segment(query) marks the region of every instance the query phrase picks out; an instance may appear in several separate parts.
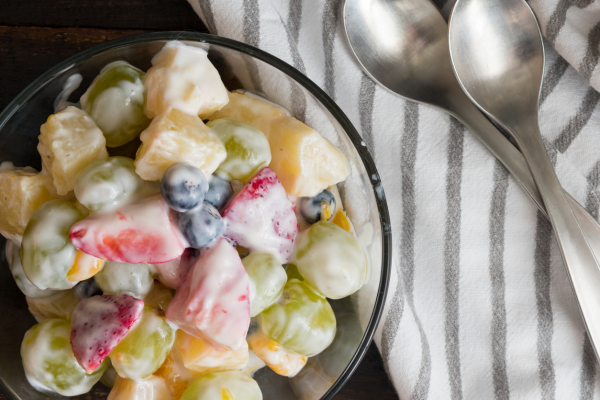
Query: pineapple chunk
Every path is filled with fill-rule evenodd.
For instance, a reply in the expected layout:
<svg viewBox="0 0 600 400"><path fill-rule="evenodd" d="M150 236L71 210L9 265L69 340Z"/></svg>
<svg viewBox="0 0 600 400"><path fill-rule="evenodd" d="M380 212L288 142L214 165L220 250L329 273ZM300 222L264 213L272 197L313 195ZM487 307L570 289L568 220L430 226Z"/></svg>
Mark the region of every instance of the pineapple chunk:
<svg viewBox="0 0 600 400"><path fill-rule="evenodd" d="M301 197L311 197L317 194L329 186L344 180L349 175L350 171L348 164L343 154L333 146L315 130L307 126L298 120L290 116L283 110L248 94L236 93L230 93L230 102L220 110L209 117L211 121L222 118L228 118L244 122L262 131L268 139L270 145L272 158L269 166L276 174L289 195Z"/></svg>
<svg viewBox="0 0 600 400"><path fill-rule="evenodd" d="M102 132L91 118L83 111L70 105L64 110L49 117L46 123L41 126L41 132L39 139L38 150L42 158L43 170L53 178L53 182L59 195L65 195L74 188L75 175L94 161L103 159L108 157L105 138Z"/></svg>
<svg viewBox="0 0 600 400"><path fill-rule="evenodd" d="M223 84L218 72L208 59L206 51L198 47L186 45L178 41L170 41L163 48L152 60L153 67L149 69L145 77L147 91L146 114L150 119L173 107L192 115L198 115L203 118L224 106L228 101L228 92Z"/></svg>
<svg viewBox="0 0 600 400"><path fill-rule="evenodd" d="M145 131L140 136L142 143L137 152L135 164L137 174L145 180L153 181L162 179L163 172L175 163L185 163L195 166L203 171L207 177L214 172L219 165L226 157L226 151L222 143L210 129L197 116L184 113L176 109L172 109L156 117Z"/></svg>
<svg viewBox="0 0 600 400"><path fill-rule="evenodd" d="M12 163L8 162L4 162L0 166L0 234L7 238L20 243L26 226L34 210L44 203L58 197L55 189L52 183L52 179L45 174L39 173L30 167L22 168L14 167Z"/></svg>
<svg viewBox="0 0 600 400"><path fill-rule="evenodd" d="M291 116L286 110L270 103L266 101L261 101L259 97L246 92L233 92L229 94L229 101L227 106L209 116L210 121L225 118L237 120L249 124L262 132L268 138L271 131L271 124L274 120Z"/></svg>
<svg viewBox="0 0 600 400"><path fill-rule="evenodd" d="M176 336L175 345L181 354L183 363L186 368L197 373L204 374L211 372L223 370L239 370L245 366L249 360L249 353L247 341L243 341L243 346L239 349L234 351L226 350L217 350L201 339L190 335L179 329Z"/></svg>
<svg viewBox="0 0 600 400"><path fill-rule="evenodd" d="M170 400L172 399L164 379L157 376L152 375L144 379L137 381L117 376L115 383L107 399L108 400Z"/></svg>

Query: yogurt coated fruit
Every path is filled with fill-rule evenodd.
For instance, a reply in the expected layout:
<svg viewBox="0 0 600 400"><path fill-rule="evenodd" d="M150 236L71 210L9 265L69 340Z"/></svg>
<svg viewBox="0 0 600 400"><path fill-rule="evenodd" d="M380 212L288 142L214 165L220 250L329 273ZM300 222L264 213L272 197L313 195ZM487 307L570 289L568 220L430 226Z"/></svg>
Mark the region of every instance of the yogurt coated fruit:
<svg viewBox="0 0 600 400"><path fill-rule="evenodd" d="M12 274L18 287L27 297L34 298L46 298L51 296L58 291L47 289L41 290L31 283L25 274L20 259L20 245L11 240L7 240L6 247L6 257Z"/></svg>
<svg viewBox="0 0 600 400"><path fill-rule="evenodd" d="M72 203L59 200L53 200L44 204L34 212L25 230L21 250L21 260L24 271L30 281L38 288L42 290L49 289L65 290L75 286L76 282L68 280L68 274L74 264L77 250L70 242L68 236L68 230L74 223L84 218L85 214Z"/></svg>
<svg viewBox="0 0 600 400"><path fill-rule="evenodd" d="M145 78L147 89L146 114L150 119L170 108L176 108L189 114L198 115L202 118L223 107L229 100L227 91L221 80L218 72L208 58L208 53L202 48L185 44L179 41L170 41L163 48L152 60L152 66L148 71Z"/></svg>
<svg viewBox="0 0 600 400"><path fill-rule="evenodd" d="M170 210L161 195L156 195L125 206L114 211L93 214L71 227L69 234L70 239L74 246L86 253L102 259L119 262L137 263L163 263L179 257L185 249L185 241L178 230L171 221Z"/></svg>
<svg viewBox="0 0 600 400"><path fill-rule="evenodd" d="M152 289L154 285L153 268L152 264L133 264L108 261L106 262L102 271L95 275L96 282L105 294L119 294L124 293L129 294L137 298L142 298L148 294Z"/></svg>
<svg viewBox="0 0 600 400"><path fill-rule="evenodd" d="M117 147L125 144L134 139L147 126L149 122L144 113L145 97L144 72L123 61L116 61L105 66L92 83L80 100L82 107L94 120L102 131L106 139L106 146L111 147Z"/></svg>
<svg viewBox="0 0 600 400"><path fill-rule="evenodd" d="M250 313L248 277L237 252L225 239L221 238L211 247L202 251L177 291L166 312L167 319L188 334L201 338L217 349L238 350L244 343L250 320Z"/></svg>
<svg viewBox="0 0 600 400"><path fill-rule="evenodd" d="M343 229L333 223L325 221L319 221L297 235L295 242L295 258L294 262L300 274L317 289L328 298L339 299L350 295L362 287L367 277L368 271L368 265L366 256L362 247L355 237Z"/></svg>
<svg viewBox="0 0 600 400"><path fill-rule="evenodd" d="M70 346L69 339L71 328L69 321L60 319L48 319L36 325L26 332L21 348L21 355L27 379L35 388L50 390L65 396L74 396L87 393L100 378L106 367L105 363L100 366L91 374L87 374L77 361Z"/></svg>
<svg viewBox="0 0 600 400"><path fill-rule="evenodd" d="M182 395L180 400L202 400L229 399L262 400L262 394L258 385L249 375L239 371L221 371L208 374L201 377L192 384Z"/></svg>
<svg viewBox="0 0 600 400"><path fill-rule="evenodd" d="M225 236L234 242L252 251L273 254L280 264L286 263L292 257L293 241L298 231L298 224L293 207L283 187L279 181L276 174L269 168L265 167L239 192L227 207L222 214L226 224Z"/></svg>
<svg viewBox="0 0 600 400"><path fill-rule="evenodd" d="M12 273L39 323L26 334L21 350L27 378L36 389L71 396L87 392L109 366L104 382L113 387L108 399L180 400L262 400L260 388L249 374L266 365L281 376L294 377L333 341L338 325L327 297L337 299L355 292L364 284L368 269L363 247L356 239L335 185L350 173L344 155L316 131L293 117L286 109L250 93L229 93L203 47L172 40L155 56L147 74L122 61L107 65L81 99L83 111L73 104L49 118L42 128L39 147L45 170L13 169L1 171L0 190L17 189L0 215L28 209L27 215L9 226L9 234L23 240L19 257L17 244L9 243L7 251ZM134 158L109 157L106 148L132 141L139 134L141 143ZM28 186L43 189L49 184L56 192L31 198Z"/></svg>

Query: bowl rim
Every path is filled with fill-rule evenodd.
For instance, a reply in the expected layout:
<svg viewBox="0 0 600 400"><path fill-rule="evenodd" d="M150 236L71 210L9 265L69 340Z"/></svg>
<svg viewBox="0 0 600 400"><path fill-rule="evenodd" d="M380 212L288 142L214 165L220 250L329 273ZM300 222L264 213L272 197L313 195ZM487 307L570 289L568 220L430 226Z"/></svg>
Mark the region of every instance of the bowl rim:
<svg viewBox="0 0 600 400"><path fill-rule="evenodd" d="M392 242L391 223L385 195L377 168L363 140L349 119L336 103L316 84L305 75L279 58L253 46L228 38L205 33L182 31L163 31L137 34L108 41L79 52L54 66L41 75L17 95L0 114L0 130L23 105L43 87L58 75L71 68L78 63L109 50L147 42L176 40L193 41L216 45L243 53L260 60L283 72L311 93L335 118L351 141L359 155L367 173L371 178L371 185L378 209L382 236L382 266L379 285L372 313L358 348L342 373L320 400L331 400L354 373L367 351L383 313L391 272ZM0 386L7 395L17 400L4 380L0 378Z"/></svg>

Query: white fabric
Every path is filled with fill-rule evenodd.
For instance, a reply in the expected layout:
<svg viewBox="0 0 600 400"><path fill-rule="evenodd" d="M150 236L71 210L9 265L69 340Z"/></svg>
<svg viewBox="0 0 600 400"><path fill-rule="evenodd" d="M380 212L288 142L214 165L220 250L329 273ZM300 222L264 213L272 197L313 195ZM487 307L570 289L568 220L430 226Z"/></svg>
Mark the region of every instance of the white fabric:
<svg viewBox="0 0 600 400"><path fill-rule="evenodd" d="M339 20L340 0L188 0L213 33L255 45L293 65L322 87L342 108L361 133L380 171L391 215L394 245L393 270L385 311L375 337L391 379L401 399L600 399L600 385L595 358L587 339L550 225L508 173L468 131L441 111L402 100L373 83L360 70L347 49ZM563 186L597 218L600 201L600 112L597 107L600 96L588 83L600 88L598 61L600 33L600 3L587 0L530 0L546 36L547 64L540 111L540 126ZM446 15L453 4L437 0L438 5ZM550 45L554 44L561 56Z"/></svg>

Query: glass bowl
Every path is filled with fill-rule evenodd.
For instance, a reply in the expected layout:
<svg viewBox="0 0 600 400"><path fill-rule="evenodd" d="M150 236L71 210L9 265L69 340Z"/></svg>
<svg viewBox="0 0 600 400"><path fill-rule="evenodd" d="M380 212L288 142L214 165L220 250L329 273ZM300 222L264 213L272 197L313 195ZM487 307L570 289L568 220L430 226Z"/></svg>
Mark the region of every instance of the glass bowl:
<svg viewBox="0 0 600 400"><path fill-rule="evenodd" d="M296 117L318 131L344 153L352 168L351 176L339 187L345 207L357 230L368 243L371 264L370 280L361 290L346 299L330 301L336 315L338 325L335 339L332 345L322 353L310 359L301 373L291 379L278 376L267 368L260 369L254 376L261 388L265 400L293 400L332 399L355 370L368 348L383 311L391 267L391 236L389 216L385 197L375 165L357 131L337 105L316 85L300 72L279 59L258 49L236 41L212 35L186 32L163 32L136 35L104 43L77 54L49 70L30 85L0 114L0 161L12 161L17 167L32 166L40 171L41 161L36 148L40 127L54 111L53 106L67 79L75 73L82 74L83 82L69 98L75 103L104 65L117 60L124 60L146 71L151 65L151 59L167 41L175 39L192 42L208 50L210 59L219 71L228 90L243 89L259 93L270 100L287 108ZM10 274L4 253L0 270L0 355L0 386L14 400L42 400L50 397L34 390L25 378L19 352L24 333L36 322L28 311L24 295L20 292ZM93 395L81 395L76 399L102 399L110 390L99 383L93 388ZM136 151L131 146L112 151L112 153ZM2 237L0 247L4 251L5 241Z"/></svg>

